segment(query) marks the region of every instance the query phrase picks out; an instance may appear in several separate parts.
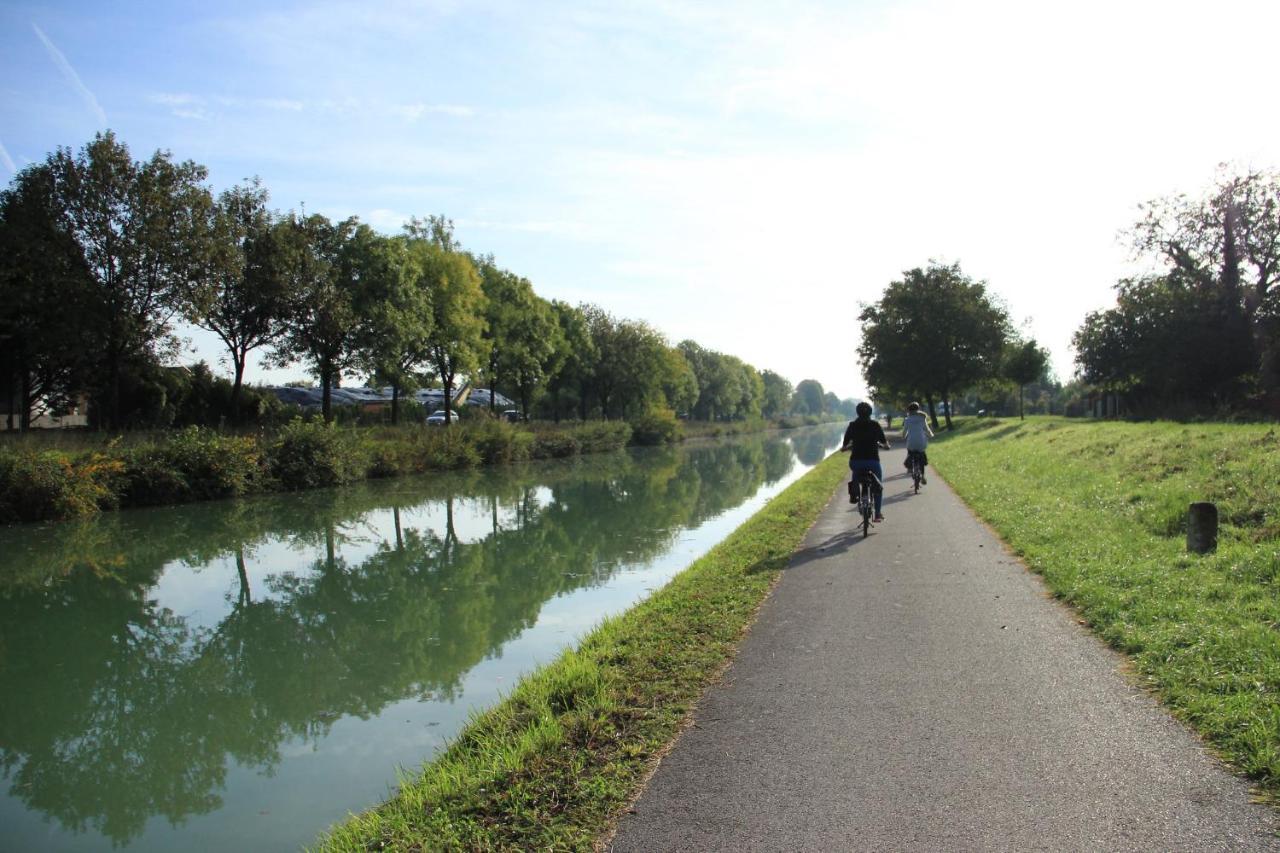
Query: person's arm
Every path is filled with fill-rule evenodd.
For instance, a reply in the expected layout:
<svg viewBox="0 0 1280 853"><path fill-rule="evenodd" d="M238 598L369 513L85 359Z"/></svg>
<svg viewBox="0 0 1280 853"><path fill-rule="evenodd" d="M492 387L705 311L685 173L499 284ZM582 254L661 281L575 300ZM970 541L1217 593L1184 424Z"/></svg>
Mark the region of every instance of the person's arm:
<svg viewBox="0 0 1280 853"><path fill-rule="evenodd" d="M877 424L877 429L879 433L878 439L879 437L878 445L883 449L887 450L892 449L882 428Z"/></svg>
<svg viewBox="0 0 1280 853"><path fill-rule="evenodd" d="M923 425L929 438L933 438L934 435L928 423L927 419L925 419Z"/></svg>

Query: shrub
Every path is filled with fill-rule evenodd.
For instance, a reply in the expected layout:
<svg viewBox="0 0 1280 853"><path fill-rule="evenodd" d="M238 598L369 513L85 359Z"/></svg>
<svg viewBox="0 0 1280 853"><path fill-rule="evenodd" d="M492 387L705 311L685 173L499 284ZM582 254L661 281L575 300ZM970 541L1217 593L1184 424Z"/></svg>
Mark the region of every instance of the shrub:
<svg viewBox="0 0 1280 853"><path fill-rule="evenodd" d="M652 410L631 422L632 433L631 442L636 445L647 446L675 443L683 438L681 425L672 410L664 408Z"/></svg>
<svg viewBox="0 0 1280 853"><path fill-rule="evenodd" d="M159 444L140 447L128 452L123 459L124 472L120 489L123 504L135 506L153 505L241 496L257 489L262 475L262 454L256 439L250 436L228 436L193 426L175 433Z"/></svg>
<svg viewBox="0 0 1280 853"><path fill-rule="evenodd" d="M0 523L22 522L90 516L116 500L110 486L122 467L119 462L94 454L74 462L60 454L17 453L0 455Z"/></svg>
<svg viewBox="0 0 1280 853"><path fill-rule="evenodd" d="M509 423L486 417L475 421L465 429L465 433L474 445L483 464L502 464L528 459L533 443L531 434Z"/></svg>
<svg viewBox="0 0 1280 853"><path fill-rule="evenodd" d="M480 464L481 459L478 450L461 427L455 425L443 428L431 428L425 434L421 443L420 462L424 470L454 470L472 467Z"/></svg>
<svg viewBox="0 0 1280 853"><path fill-rule="evenodd" d="M631 437L631 426L624 421L599 421L586 423L572 429L572 433L578 444L580 453L591 453L618 449L626 446Z"/></svg>
<svg viewBox="0 0 1280 853"><path fill-rule="evenodd" d="M537 459L563 458L575 455L580 452L580 445L572 433L563 430L537 432L532 438L531 457Z"/></svg>
<svg viewBox="0 0 1280 853"><path fill-rule="evenodd" d="M272 476L283 489L294 490L342 484L367 471L360 450L348 434L331 425L295 420L282 429L271 447L269 467Z"/></svg>

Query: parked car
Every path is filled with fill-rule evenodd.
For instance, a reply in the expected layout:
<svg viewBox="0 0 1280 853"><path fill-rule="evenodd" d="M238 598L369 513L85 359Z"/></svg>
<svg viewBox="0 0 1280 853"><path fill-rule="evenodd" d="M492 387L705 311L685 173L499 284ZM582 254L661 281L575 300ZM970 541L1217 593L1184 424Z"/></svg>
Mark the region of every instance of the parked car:
<svg viewBox="0 0 1280 853"><path fill-rule="evenodd" d="M519 411L516 409L506 409L501 412L501 418L508 422L515 423L520 421L521 417Z"/></svg>
<svg viewBox="0 0 1280 853"><path fill-rule="evenodd" d="M440 409L427 416L425 423L429 426L445 426L445 409ZM456 423L459 419L459 414L455 411L449 411L449 423Z"/></svg>

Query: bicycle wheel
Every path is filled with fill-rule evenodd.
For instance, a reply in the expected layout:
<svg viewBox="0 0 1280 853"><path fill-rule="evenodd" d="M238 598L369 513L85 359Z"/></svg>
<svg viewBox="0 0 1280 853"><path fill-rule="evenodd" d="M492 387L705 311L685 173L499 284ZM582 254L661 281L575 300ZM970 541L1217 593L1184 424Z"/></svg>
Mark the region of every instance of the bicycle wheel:
<svg viewBox="0 0 1280 853"><path fill-rule="evenodd" d="M920 488L922 474L919 461L918 459L913 461L912 468L912 476L914 489L914 493L918 495Z"/></svg>
<svg viewBox="0 0 1280 853"><path fill-rule="evenodd" d="M864 539L868 536L871 527L872 509L870 490L865 483L862 488L860 503L862 518L862 527Z"/></svg>

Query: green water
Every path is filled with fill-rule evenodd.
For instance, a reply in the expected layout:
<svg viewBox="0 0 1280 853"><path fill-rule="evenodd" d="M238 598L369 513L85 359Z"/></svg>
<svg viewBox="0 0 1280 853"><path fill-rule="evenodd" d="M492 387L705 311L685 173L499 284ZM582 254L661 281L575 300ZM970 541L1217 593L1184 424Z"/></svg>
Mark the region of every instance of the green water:
<svg viewBox="0 0 1280 853"><path fill-rule="evenodd" d="M559 463L389 481L289 496L109 514L91 522L0 528L0 850L290 850L311 842L328 825L383 799L395 785L397 768L417 768L455 734L474 710L490 706L528 670L553 658L604 617L624 610L660 586L838 445L840 429L832 426L671 449L607 454Z"/></svg>

